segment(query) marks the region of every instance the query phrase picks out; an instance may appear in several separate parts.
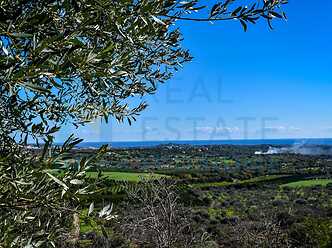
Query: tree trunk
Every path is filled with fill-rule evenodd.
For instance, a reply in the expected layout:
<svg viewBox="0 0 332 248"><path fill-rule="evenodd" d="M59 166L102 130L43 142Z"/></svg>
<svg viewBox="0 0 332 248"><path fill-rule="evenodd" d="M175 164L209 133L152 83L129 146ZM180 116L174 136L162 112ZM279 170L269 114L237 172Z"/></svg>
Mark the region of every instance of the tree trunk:
<svg viewBox="0 0 332 248"><path fill-rule="evenodd" d="M75 242L77 242L79 240L80 232L80 221L79 214L75 213L73 216L73 226L72 235L73 239L71 239Z"/></svg>

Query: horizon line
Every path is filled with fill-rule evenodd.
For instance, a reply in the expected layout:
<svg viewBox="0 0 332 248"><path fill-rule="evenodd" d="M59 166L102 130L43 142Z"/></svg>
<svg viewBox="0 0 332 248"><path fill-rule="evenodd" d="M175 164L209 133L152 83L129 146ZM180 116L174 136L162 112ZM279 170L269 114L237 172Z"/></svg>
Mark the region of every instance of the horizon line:
<svg viewBox="0 0 332 248"><path fill-rule="evenodd" d="M217 142L220 141L224 142L231 141L261 141L268 140L266 141L273 140L320 140L324 139L329 140L327 139L332 139L332 137L326 137L320 138L316 137L312 138L313 137L309 138L271 138L261 139L257 138L247 139L204 139L180 140L132 140L126 140L120 141L122 140L102 141L83 141L80 143L107 143L118 142L116 143L123 142L129 142L133 143L144 142L198 142L202 141L204 142L209 141L213 141ZM58 143L63 143L61 142L55 142Z"/></svg>

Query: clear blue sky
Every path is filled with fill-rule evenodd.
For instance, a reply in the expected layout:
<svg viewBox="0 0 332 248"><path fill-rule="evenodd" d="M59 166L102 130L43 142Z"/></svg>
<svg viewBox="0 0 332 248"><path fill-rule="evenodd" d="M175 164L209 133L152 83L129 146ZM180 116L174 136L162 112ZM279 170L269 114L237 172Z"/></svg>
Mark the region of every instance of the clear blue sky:
<svg viewBox="0 0 332 248"><path fill-rule="evenodd" d="M222 139L265 138L289 138L332 137L332 1L320 0L291 0L285 9L289 17L288 22L276 22L274 31L269 31L264 22L250 27L247 33L243 32L238 22L225 22L213 24L181 22L184 39L183 45L190 50L195 59L189 63L166 84L160 86L157 95L147 98L150 106L130 128L127 124L119 125L114 121L107 125L99 121L78 130L67 127L63 129L58 137L59 142L72 131L87 141L116 141Z"/></svg>

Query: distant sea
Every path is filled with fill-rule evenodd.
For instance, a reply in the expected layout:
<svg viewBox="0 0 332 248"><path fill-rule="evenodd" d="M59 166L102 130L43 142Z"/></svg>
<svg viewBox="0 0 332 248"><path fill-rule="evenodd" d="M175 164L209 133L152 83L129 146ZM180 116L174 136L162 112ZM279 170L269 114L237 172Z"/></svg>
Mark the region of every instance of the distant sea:
<svg viewBox="0 0 332 248"><path fill-rule="evenodd" d="M325 145L332 146L332 138L325 138L323 139L258 139L232 140L192 140L186 141L181 140L154 141L140 141L122 142L118 141L110 142L84 142L78 145L78 147L83 148L97 148L103 145L107 144L115 148L127 148L150 147L154 147L160 145L166 145L170 144L177 145L190 145L194 146L213 145L272 145L270 146L276 145L280 146L285 145L285 146L294 145Z"/></svg>

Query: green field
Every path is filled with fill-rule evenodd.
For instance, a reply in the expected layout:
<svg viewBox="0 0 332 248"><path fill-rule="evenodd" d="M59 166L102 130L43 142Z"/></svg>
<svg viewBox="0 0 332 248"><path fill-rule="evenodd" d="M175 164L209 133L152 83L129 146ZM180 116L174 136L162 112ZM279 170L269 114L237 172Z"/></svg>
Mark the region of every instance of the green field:
<svg viewBox="0 0 332 248"><path fill-rule="evenodd" d="M296 188L307 187L320 186L324 186L324 188L327 184L332 183L332 179L314 179L312 180L304 180L290 183L281 185L281 187Z"/></svg>
<svg viewBox="0 0 332 248"><path fill-rule="evenodd" d="M221 182L212 182L193 184L192 186L195 188L215 187L222 187L236 185L246 184L262 182L267 182L273 180L281 179L286 177L289 175L269 175L265 176L262 176L249 179L245 180L236 180L232 182L223 181Z"/></svg>
<svg viewBox="0 0 332 248"><path fill-rule="evenodd" d="M109 179L120 181L138 182L142 180L143 179L155 179L159 178L168 177L165 175L153 173L144 173L124 172L103 172L102 175L103 177L107 177ZM87 176L89 177L96 178L98 174L98 172L87 172Z"/></svg>

